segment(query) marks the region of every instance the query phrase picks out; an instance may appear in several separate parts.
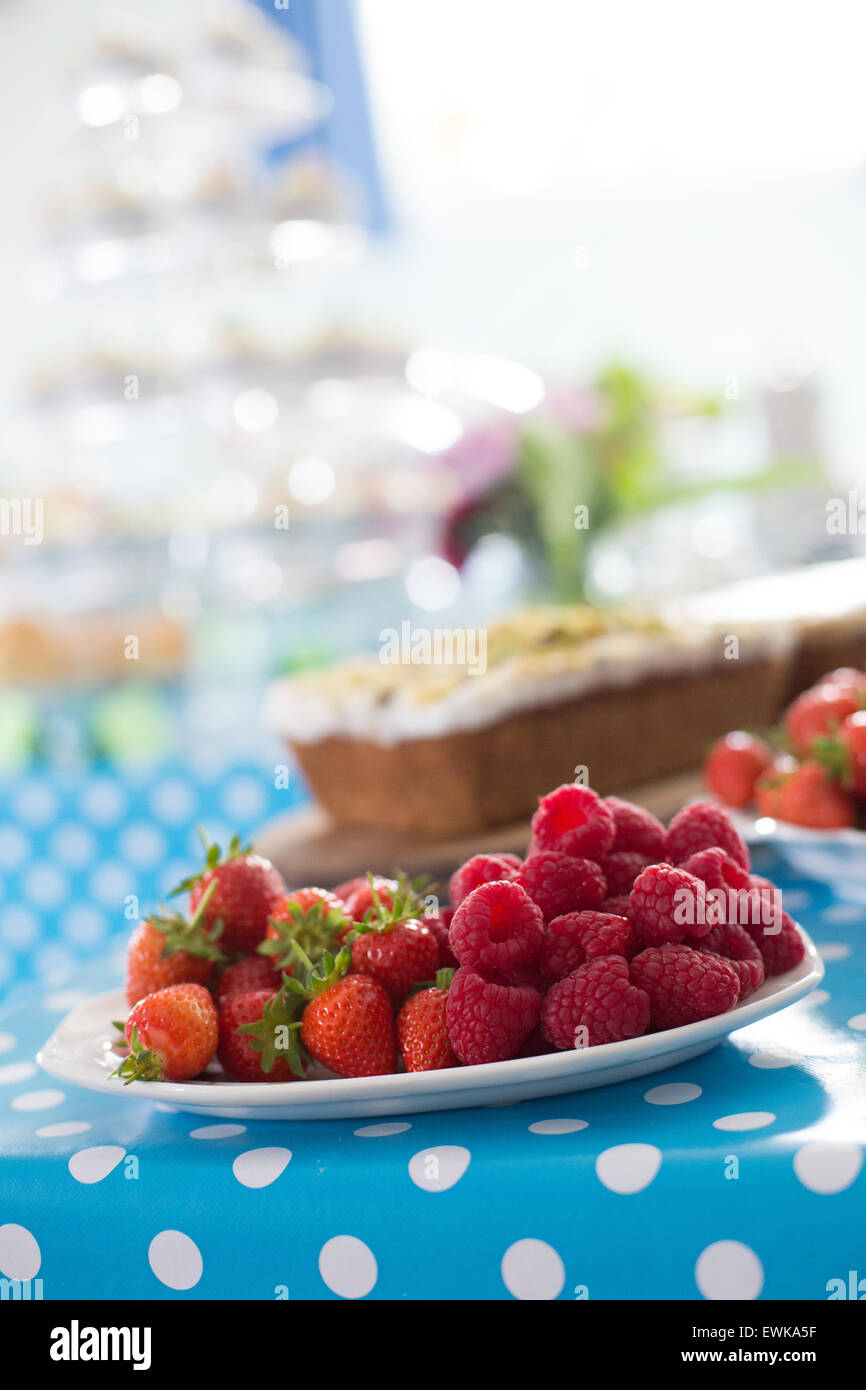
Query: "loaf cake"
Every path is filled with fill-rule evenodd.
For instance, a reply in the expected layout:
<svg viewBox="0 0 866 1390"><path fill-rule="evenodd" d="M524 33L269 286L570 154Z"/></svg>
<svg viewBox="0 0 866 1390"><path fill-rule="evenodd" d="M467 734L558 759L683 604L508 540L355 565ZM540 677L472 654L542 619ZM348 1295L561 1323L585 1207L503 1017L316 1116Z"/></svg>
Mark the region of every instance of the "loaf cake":
<svg viewBox="0 0 866 1390"><path fill-rule="evenodd" d="M774 721L788 687L794 640L788 628L740 624L734 653L726 630L714 625L668 623L657 616L577 606L529 609L486 628L485 662L396 661L371 657L338 663L327 670L275 682L269 691L268 718L271 727L290 743L315 798L338 823L409 830L433 837L508 823L530 814L544 789L575 776L575 767L585 767L590 783L604 795L696 766L714 737L739 724L760 725Z"/></svg>

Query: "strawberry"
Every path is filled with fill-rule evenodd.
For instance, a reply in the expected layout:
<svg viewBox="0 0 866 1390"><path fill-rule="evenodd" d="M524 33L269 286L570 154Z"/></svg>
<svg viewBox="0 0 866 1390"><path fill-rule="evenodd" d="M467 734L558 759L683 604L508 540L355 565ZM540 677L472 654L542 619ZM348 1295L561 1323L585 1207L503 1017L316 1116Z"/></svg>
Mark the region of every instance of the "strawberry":
<svg viewBox="0 0 866 1390"><path fill-rule="evenodd" d="M779 818L792 823L810 827L830 830L844 828L855 824L855 810L852 798L830 778L826 768L817 761L811 759L805 761L783 781L779 795Z"/></svg>
<svg viewBox="0 0 866 1390"><path fill-rule="evenodd" d="M216 963L226 959L216 942L219 932L208 930L201 921L210 896L210 892L202 897L195 915L189 922L179 914L158 915L142 922L133 933L127 948L125 993L130 1007L146 996L171 985L187 982L205 985L211 980Z"/></svg>
<svg viewBox="0 0 866 1390"><path fill-rule="evenodd" d="M425 1071L442 1069L460 1065L451 1047L446 1024L447 993L454 971L449 968L437 972L435 985L411 995L402 1006L396 1020L397 1042L406 1071Z"/></svg>
<svg viewBox="0 0 866 1390"><path fill-rule="evenodd" d="M343 947L336 959L326 952L308 987L312 996L304 1009L300 1032L301 1042L311 1056L329 1069L345 1077L392 1074L397 1068L396 1041L391 1003L387 991L378 981L365 974L346 974L350 961L350 951Z"/></svg>
<svg viewBox="0 0 866 1390"><path fill-rule="evenodd" d="M802 757L812 754L815 740L835 732L845 719L866 705L866 695L862 689L850 683L826 681L804 692L789 706L784 719L785 730L795 752Z"/></svg>
<svg viewBox="0 0 866 1390"><path fill-rule="evenodd" d="M345 905L346 915L357 923L363 921L365 914L375 909L377 902L386 909L391 909L400 891L400 886L397 879L368 874L365 878L343 885L343 891L340 895Z"/></svg>
<svg viewBox="0 0 866 1390"><path fill-rule="evenodd" d="M233 993L224 1000L218 1016L219 1037L218 1054L222 1066L235 1080L280 1083L290 1082L304 1075L297 1039L300 1023L296 1018L297 1008L295 996L290 996L284 988L277 991L265 988Z"/></svg>
<svg viewBox="0 0 866 1390"><path fill-rule="evenodd" d="M264 989L273 995L282 985L282 976L265 956L257 954L245 957L225 969L220 976L213 990L216 1004L219 1011L227 999L235 994L251 992Z"/></svg>
<svg viewBox="0 0 866 1390"><path fill-rule="evenodd" d="M210 994L203 986L193 983L181 983L159 990L142 999L132 1008L123 1030L130 1050L127 1057L114 1072L128 1084L134 1080L157 1081L183 1081L199 1075L214 1057L218 1039L217 1013Z"/></svg>
<svg viewBox="0 0 866 1390"><path fill-rule="evenodd" d="M347 940L351 946L352 972L373 977L384 986L395 1005L401 1004L415 984L435 978L439 963L439 945L435 934L421 920L409 919L403 921L364 925L357 929L360 934L351 933Z"/></svg>
<svg viewBox="0 0 866 1390"><path fill-rule="evenodd" d="M222 857L218 846L208 844L204 832L200 832L205 848L205 865L201 873L186 879L174 890L174 894L189 890L190 910L195 911L207 887L213 882L216 886L205 911L203 921L211 929L218 921L222 921L222 945L227 954L253 952L265 936L269 917L285 896L285 885L280 874L269 861L251 852L250 846L243 846L237 834L233 837L226 856Z"/></svg>
<svg viewBox="0 0 866 1390"><path fill-rule="evenodd" d="M798 765L797 760L788 754L781 754L775 758L773 762L757 780L754 789L754 803L758 815L775 819L781 818L780 802L781 790L784 783Z"/></svg>
<svg viewBox="0 0 866 1390"><path fill-rule="evenodd" d="M846 718L842 723L836 736L816 740L815 749L817 758L832 775L840 779L844 787L857 797L866 797L866 710L859 710Z"/></svg>
<svg viewBox="0 0 866 1390"><path fill-rule="evenodd" d="M744 807L752 801L757 780L772 764L772 752L767 744L750 734L737 731L726 735L715 743L705 761L703 771L704 782L713 795L725 805L733 807Z"/></svg>
<svg viewBox="0 0 866 1390"><path fill-rule="evenodd" d="M294 948L299 945L307 957L316 962L328 948L353 925L345 913L342 902L333 892L315 887L297 889L284 897L271 913L264 940L258 947L259 952L270 957L275 968L290 970L296 959Z"/></svg>

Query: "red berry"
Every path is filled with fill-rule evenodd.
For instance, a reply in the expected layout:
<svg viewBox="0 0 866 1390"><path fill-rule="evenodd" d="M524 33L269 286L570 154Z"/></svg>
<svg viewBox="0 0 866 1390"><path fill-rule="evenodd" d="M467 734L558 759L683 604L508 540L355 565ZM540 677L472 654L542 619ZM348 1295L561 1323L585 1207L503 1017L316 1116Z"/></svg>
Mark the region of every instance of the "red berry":
<svg viewBox="0 0 866 1390"><path fill-rule="evenodd" d="M708 888L727 892L728 888L744 889L749 887L749 876L739 863L719 847L715 847L699 851L677 866L703 881Z"/></svg>
<svg viewBox="0 0 866 1390"><path fill-rule="evenodd" d="M844 786L856 797L866 797L866 710L861 710L844 719L838 734L838 741L842 757L843 776Z"/></svg>
<svg viewBox="0 0 866 1390"><path fill-rule="evenodd" d="M352 974L338 980L312 999L303 1012L300 1034L301 1042L315 1059L331 1070L345 1077L391 1074L397 1069L396 1043L391 1002L387 992L377 980L362 974Z"/></svg>
<svg viewBox="0 0 866 1390"><path fill-rule="evenodd" d="M744 807L752 801L757 780L772 764L774 754L765 742L748 733L737 731L726 735L715 743L705 761L703 770L704 782L711 793L727 806Z"/></svg>
<svg viewBox="0 0 866 1390"><path fill-rule="evenodd" d="M213 1058L217 1045L217 1014L210 993L200 984L182 983L158 990L142 999L131 1010L125 1025L125 1034L131 1053L116 1071L124 1080L183 1081L199 1075Z"/></svg>
<svg viewBox="0 0 866 1390"><path fill-rule="evenodd" d="M635 882L630 898L630 917L639 941L646 945L681 942L689 934L700 936L704 934L712 923L707 921L706 885L683 868L665 864L656 864L645 869Z"/></svg>
<svg viewBox="0 0 866 1390"><path fill-rule="evenodd" d="M454 1053L466 1066L504 1060L515 1056L538 1022L541 1009L541 995L537 989L526 985L512 985L486 978L465 965L456 972L448 992L446 1015L449 1035Z"/></svg>
<svg viewBox="0 0 866 1390"><path fill-rule="evenodd" d="M600 864L607 886L607 893L611 896L628 895L637 877L643 869L652 863L658 862L657 858L633 851L615 851L603 857Z"/></svg>
<svg viewBox="0 0 866 1390"><path fill-rule="evenodd" d="M634 928L626 918L597 911L589 911L567 914L556 918L550 923L543 940L539 964L542 975L546 981L556 981L573 972L588 959L608 955L631 956L635 946Z"/></svg>
<svg viewBox="0 0 866 1390"><path fill-rule="evenodd" d="M784 719L785 730L796 753L802 757L808 756L812 751L816 739L833 733L844 720L864 705L864 691L849 683L838 683L826 680L804 692L789 706Z"/></svg>
<svg viewBox="0 0 866 1390"><path fill-rule="evenodd" d="M216 845L208 849L208 866L198 878L184 884L190 888L189 909L194 913L210 884L216 886L205 907L202 919L204 926L212 930L217 922L222 922L220 945L226 953L252 953L265 936L269 918L285 895L285 885L281 876L269 861L258 855L241 851L236 839L229 850L229 857L220 863Z"/></svg>
<svg viewBox="0 0 866 1390"><path fill-rule="evenodd" d="M742 838L724 809L712 803L700 802L688 805L678 812L668 827L667 856L671 862L678 865L700 850L717 846L721 848L747 871L750 867L749 852Z"/></svg>
<svg viewBox="0 0 866 1390"><path fill-rule="evenodd" d="M168 945L167 934L150 921L142 921L133 933L127 947L125 992L127 1003L133 1005L146 996L171 985L186 982L207 985L216 967L212 956L203 956L182 948L169 954L163 954Z"/></svg>
<svg viewBox="0 0 866 1390"><path fill-rule="evenodd" d="M437 913L425 914L422 920L424 925L432 932L436 939L439 953L438 968L456 968L458 963L450 948L450 926L455 911L449 907L439 908Z"/></svg>
<svg viewBox="0 0 866 1390"><path fill-rule="evenodd" d="M603 1044L638 1036L646 1032L650 1019L650 1001L645 991L631 983L628 962L621 956L605 956L591 960L551 986L544 1000L542 1011L542 1030L547 1039L561 1050Z"/></svg>
<svg viewBox="0 0 866 1390"><path fill-rule="evenodd" d="M448 989L437 985L414 994L404 1003L396 1018L396 1030L398 1046L406 1071L428 1071L458 1066L459 1062L453 1051L448 1033L446 1020Z"/></svg>
<svg viewBox="0 0 866 1390"><path fill-rule="evenodd" d="M396 879L372 876L372 884L368 878L363 878L354 892L338 895L343 903L346 915L355 922L361 922L367 913L377 912L377 900L382 909L389 911L393 908L400 891L400 885ZM348 889L352 885L343 885L344 889Z"/></svg>
<svg viewBox="0 0 866 1390"><path fill-rule="evenodd" d="M540 950L544 927L542 912L519 884L495 881L484 883L470 893L455 911L450 928L451 950L461 965L506 974L535 961Z"/></svg>
<svg viewBox="0 0 866 1390"><path fill-rule="evenodd" d="M629 969L632 982L649 995L652 1027L657 1031L683 1025L726 1012L737 1003L739 996L739 978L732 964L723 958L684 945L664 945L647 948L632 959Z"/></svg>
<svg viewBox="0 0 866 1390"><path fill-rule="evenodd" d="M599 905L599 911L605 914L628 918L630 915L630 894L624 894L607 898Z"/></svg>
<svg viewBox="0 0 866 1390"><path fill-rule="evenodd" d="M760 951L767 976L774 976L785 973L800 963L805 955L805 946L801 935L794 921L787 912L782 911L778 916L776 921L760 925L748 923L743 924L745 929Z"/></svg>
<svg viewBox="0 0 866 1390"><path fill-rule="evenodd" d="M514 879L521 866L521 861L518 856L511 854L479 854L469 859L452 875L449 885L449 895L452 906L456 908L472 891L483 883L495 881L505 881Z"/></svg>
<svg viewBox="0 0 866 1390"><path fill-rule="evenodd" d="M826 768L816 760L806 760L783 781L779 796L779 818L790 823L828 830L849 827L855 823L855 808L851 796L832 780Z"/></svg>
<svg viewBox="0 0 866 1390"><path fill-rule="evenodd" d="M224 998L218 1013L219 1035L218 1054L221 1065L235 1081L285 1083L298 1079L287 1056L275 1055L274 1030L266 1026L271 1012L279 998L273 988L266 987L235 991ZM237 1030L259 1024L258 1038L272 1043L270 1049L256 1049L253 1044L253 1034Z"/></svg>
<svg viewBox="0 0 866 1390"><path fill-rule="evenodd" d="M272 995L281 987L281 975L263 955L256 954L246 957L234 964L228 966L221 974L214 990L215 1002L219 1010L228 998L235 994L266 990Z"/></svg>
<svg viewBox="0 0 866 1390"><path fill-rule="evenodd" d="M610 852L630 852L645 855L656 863L666 857L666 831L664 825L646 808L614 796L604 798L604 804L613 814L615 826L615 838Z"/></svg>
<svg viewBox="0 0 866 1390"><path fill-rule="evenodd" d="M439 967L439 949L436 937L420 920L409 919L401 922L384 924L365 931L351 943L352 972L375 978L386 989L394 1005L400 1005L416 984L433 980Z"/></svg>
<svg viewBox="0 0 866 1390"><path fill-rule="evenodd" d="M569 855L597 860L612 849L616 832L613 812L592 788L571 783L562 785L540 799L539 806L532 819L533 839L531 849L556 850Z"/></svg>
<svg viewBox="0 0 866 1390"><path fill-rule="evenodd" d="M598 906L607 894L605 878L597 863L591 860L577 857L554 850L536 850L528 856L516 880L540 909L546 921L567 912Z"/></svg>
<svg viewBox="0 0 866 1390"><path fill-rule="evenodd" d="M274 968L291 971L298 960L292 948L296 942L314 963L352 924L345 914L342 901L333 892L317 887L308 887L295 890L282 897L271 913L264 941L258 949L269 958Z"/></svg>
<svg viewBox="0 0 866 1390"><path fill-rule="evenodd" d="M739 1001L744 1000L764 983L765 969L760 951L744 927L734 922L712 927L700 941L695 943L698 949L719 955L729 960L738 975L740 984Z"/></svg>

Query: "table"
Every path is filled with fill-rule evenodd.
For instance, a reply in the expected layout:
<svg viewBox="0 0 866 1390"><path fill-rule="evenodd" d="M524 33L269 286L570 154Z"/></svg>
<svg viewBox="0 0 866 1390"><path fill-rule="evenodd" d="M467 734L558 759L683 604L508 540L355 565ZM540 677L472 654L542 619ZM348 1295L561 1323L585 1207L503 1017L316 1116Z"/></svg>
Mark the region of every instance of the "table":
<svg viewBox="0 0 866 1390"><path fill-rule="evenodd" d="M119 935L108 923L108 898L131 886L144 894L166 866L183 871L189 858L190 795L208 810L249 822L284 802L261 806L263 778L253 769L236 770L204 790L173 770L120 789L125 803L113 822L85 820L101 798L85 787L75 817L55 785L53 805L29 783L18 831L29 842L0 899L0 939L23 977L0 1012L0 1274L43 1298L385 1299L522 1298L825 1298L866 1292L866 908L821 884L796 879L764 851L755 867L779 880L787 905L817 940L828 970L821 988L783 1013L739 1032L713 1052L666 1072L612 1087L511 1106L369 1120L299 1123L212 1121L125 1097L116 1100L80 1091L40 1074L33 1056L64 1010L82 994L117 984ZM71 833L76 824L116 869L84 863L85 840ZM8 869L17 843L0 825L0 864ZM45 929L25 947L26 909ZM101 781L103 818L112 799Z"/></svg>

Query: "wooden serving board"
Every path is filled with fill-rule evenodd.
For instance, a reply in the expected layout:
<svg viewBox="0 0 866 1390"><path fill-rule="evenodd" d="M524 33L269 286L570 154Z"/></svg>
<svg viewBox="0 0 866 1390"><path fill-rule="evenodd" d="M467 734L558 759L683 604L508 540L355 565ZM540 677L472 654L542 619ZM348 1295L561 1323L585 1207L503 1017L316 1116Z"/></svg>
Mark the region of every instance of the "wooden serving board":
<svg viewBox="0 0 866 1390"><path fill-rule="evenodd" d="M499 850L524 855L531 834L528 820L447 839L426 840L417 834L335 824L320 808L314 807L268 822L255 838L255 849L273 862L290 886L315 885L329 888L369 870L387 875L400 868L411 876L424 875L441 885L456 867L474 854ZM666 821L687 801L702 793L699 772L680 775L616 793L644 806Z"/></svg>

